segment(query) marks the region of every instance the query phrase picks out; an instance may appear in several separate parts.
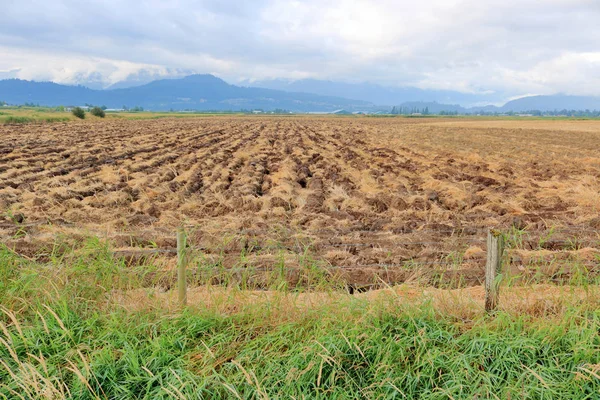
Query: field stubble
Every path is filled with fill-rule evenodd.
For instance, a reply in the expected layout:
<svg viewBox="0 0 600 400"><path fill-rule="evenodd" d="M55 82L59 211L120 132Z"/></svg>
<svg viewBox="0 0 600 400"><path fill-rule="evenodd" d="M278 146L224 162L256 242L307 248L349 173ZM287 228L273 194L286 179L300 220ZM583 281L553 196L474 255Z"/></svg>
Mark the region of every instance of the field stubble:
<svg viewBox="0 0 600 400"><path fill-rule="evenodd" d="M61 235L73 236L91 234L107 237L122 252L133 247L172 248L175 244L174 229L183 224L190 225L190 243L202 249L203 260L210 265L265 268L282 263L293 269L309 259L322 266L343 266L338 277L350 283L401 282L423 278L430 282L458 277L466 284L478 284L483 276L485 230L495 226L512 232L513 250L509 256L515 273L534 275L541 269L549 275L572 274L555 260L592 266L598 263L598 233L600 226L600 123L593 121L540 121L424 120L305 117L266 118L246 117L212 117L199 119L117 120L33 126L0 126L0 207L6 215L0 227L4 241L23 255L39 256Z"/></svg>
<svg viewBox="0 0 600 400"><path fill-rule="evenodd" d="M598 265L600 126L597 122L528 122L523 130L512 121L457 121L354 118L227 118L89 121L65 124L0 127L0 206L6 215L0 226L0 290L0 398L150 398L154 399L221 398L596 398L600 384L598 281L589 277ZM483 287L477 286L456 289L424 287L413 282L442 283L456 277L474 285L483 275L485 231L492 226L504 229L508 242L507 263L515 273L530 279L531 285L512 285L512 278L503 282L498 312L490 316L483 311ZM171 290L173 258L114 257L142 247L149 252L175 247L175 228L187 224L195 256L189 268L189 306L182 310ZM350 295L334 289L344 280L351 285L379 282L387 288ZM568 285L539 284L535 279L541 274ZM322 274L335 265L345 266L337 277ZM291 276L301 290L288 290ZM385 283L410 282L389 288Z"/></svg>

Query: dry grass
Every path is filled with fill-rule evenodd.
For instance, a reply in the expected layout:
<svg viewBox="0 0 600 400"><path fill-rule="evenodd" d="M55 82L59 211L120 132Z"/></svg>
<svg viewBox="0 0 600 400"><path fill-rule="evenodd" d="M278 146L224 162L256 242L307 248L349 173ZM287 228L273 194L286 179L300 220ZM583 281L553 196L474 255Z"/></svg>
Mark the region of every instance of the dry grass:
<svg viewBox="0 0 600 400"><path fill-rule="evenodd" d="M382 304L394 304L416 307L430 305L441 315L454 319L463 321L476 319L484 313L485 290L482 286L457 289L441 289L411 284L404 284L397 286L350 295L338 291L293 293L269 290L241 290L233 288L206 286L190 288L187 295L188 305L191 309L204 310L209 309L216 313L229 315L246 312L250 309L263 307L272 309L282 317L287 315L291 320L308 311L321 308L342 307L353 299L367 300L376 309ZM563 318L571 306L585 304L589 310L595 310L600 305L599 288L595 286L578 287L574 286L560 286L545 284L514 287L502 287L498 310L514 317L524 315L547 318ZM167 292L153 288L117 291L111 294L111 303L130 312L151 311L176 312L181 309L175 291Z"/></svg>
<svg viewBox="0 0 600 400"><path fill-rule="evenodd" d="M489 398L491 393L501 398L537 398L543 392L546 398L594 398L600 384L597 374L600 360L597 350L600 325L598 285L589 281L573 281L567 286L535 285L512 287L508 281L501 286L500 311L492 315L484 313L482 288L443 290L408 284L351 296L332 286L308 291L303 287L290 290L246 290L242 281L189 288L189 307L181 308L160 277L165 272L151 260L136 268L115 257L109 245L92 238L78 242L58 243L46 262L23 259L2 245L0 251L0 397L13 399L112 398L184 399L197 398L293 398L310 398L318 394L325 398Z"/></svg>
<svg viewBox="0 0 600 400"><path fill-rule="evenodd" d="M129 246L131 242L172 246L174 229L182 223L197 226L194 244L212 251L221 239L242 230L255 230L250 239L256 243L248 257L264 257L267 241L298 250L297 241L311 245L312 256L325 262L344 261L351 266L369 264L441 261L451 253L462 252L486 235L484 230L492 226L510 230L513 226L527 231L530 237L522 250L538 250L540 238L556 226L565 229L565 234L555 233L553 239L566 240L575 237L585 245L596 245L599 239L594 230L600 228L600 121L443 120L300 117L229 117L218 117L132 121L122 120L86 121L63 125L0 127L2 162L0 166L0 207L6 218L0 225L0 236L29 256L58 234L73 232L107 233L117 247ZM340 249L352 257L332 256L331 243L359 244ZM467 243L460 241L446 230L470 232ZM473 258L463 269L480 270L483 260ZM435 243L423 246L408 246L413 242ZM26 226L37 221L47 223L40 226ZM239 254L241 245L228 247ZM550 250L573 250L555 247Z"/></svg>

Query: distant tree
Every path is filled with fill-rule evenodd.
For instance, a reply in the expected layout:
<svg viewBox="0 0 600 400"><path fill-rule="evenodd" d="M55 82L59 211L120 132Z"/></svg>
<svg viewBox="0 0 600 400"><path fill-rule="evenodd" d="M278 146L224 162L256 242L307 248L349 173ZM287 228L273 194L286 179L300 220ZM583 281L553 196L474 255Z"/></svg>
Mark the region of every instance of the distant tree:
<svg viewBox="0 0 600 400"><path fill-rule="evenodd" d="M80 107L74 107L72 110L72 114L76 117L80 119L85 119L85 111Z"/></svg>
<svg viewBox="0 0 600 400"><path fill-rule="evenodd" d="M8 104L7 103L3 101L0 101L0 106L4 106Z"/></svg>
<svg viewBox="0 0 600 400"><path fill-rule="evenodd" d="M61 105L61 106L56 107L56 111L60 112L64 112L65 111L65 107Z"/></svg>
<svg viewBox="0 0 600 400"><path fill-rule="evenodd" d="M124 111L128 111L128 107L125 105L123 105L122 108Z"/></svg>
<svg viewBox="0 0 600 400"><path fill-rule="evenodd" d="M103 104L100 108L104 111L108 109L108 107L104 105Z"/></svg>
<svg viewBox="0 0 600 400"><path fill-rule="evenodd" d="M100 107L93 107L90 111L91 114L98 117L103 118L105 117L105 111Z"/></svg>

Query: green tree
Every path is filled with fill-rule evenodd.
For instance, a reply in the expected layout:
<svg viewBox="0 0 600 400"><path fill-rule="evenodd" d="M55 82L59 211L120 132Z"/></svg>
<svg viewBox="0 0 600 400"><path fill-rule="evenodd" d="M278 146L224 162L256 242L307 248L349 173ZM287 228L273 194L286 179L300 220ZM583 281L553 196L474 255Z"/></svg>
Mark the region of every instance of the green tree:
<svg viewBox="0 0 600 400"><path fill-rule="evenodd" d="M80 119L85 119L85 111L80 107L74 107L72 110L72 114L76 117Z"/></svg>
<svg viewBox="0 0 600 400"><path fill-rule="evenodd" d="M91 114L98 117L103 118L105 117L105 111L100 107L93 107L90 111Z"/></svg>

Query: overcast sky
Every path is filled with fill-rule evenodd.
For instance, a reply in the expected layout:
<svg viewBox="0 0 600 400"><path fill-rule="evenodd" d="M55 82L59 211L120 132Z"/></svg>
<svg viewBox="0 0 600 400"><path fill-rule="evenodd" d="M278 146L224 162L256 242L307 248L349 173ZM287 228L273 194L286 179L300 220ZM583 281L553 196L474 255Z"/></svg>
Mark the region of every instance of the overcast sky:
<svg viewBox="0 0 600 400"><path fill-rule="evenodd" d="M0 0L0 78L13 77L71 83L102 81L106 86L141 72L145 76L175 76L193 73L212 73L232 83L273 78L318 78L345 81L366 81L398 86L407 85L424 88L451 89L466 92L504 92L512 95L562 93L600 95L600 0L315 0L299 1L265 0L243 1L209 0L132 1L124 0Z"/></svg>

